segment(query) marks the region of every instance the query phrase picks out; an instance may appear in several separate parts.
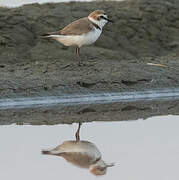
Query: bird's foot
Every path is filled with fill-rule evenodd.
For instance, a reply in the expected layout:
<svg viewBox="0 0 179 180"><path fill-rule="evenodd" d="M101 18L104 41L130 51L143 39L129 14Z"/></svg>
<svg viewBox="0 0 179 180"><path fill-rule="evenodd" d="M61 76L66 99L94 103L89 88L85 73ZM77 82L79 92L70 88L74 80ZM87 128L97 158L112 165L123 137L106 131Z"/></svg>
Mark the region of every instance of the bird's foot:
<svg viewBox="0 0 179 180"><path fill-rule="evenodd" d="M69 63L61 67L62 69L75 68L73 67L78 66L78 64L73 62L74 63Z"/></svg>
<svg viewBox="0 0 179 180"><path fill-rule="evenodd" d="M84 62L80 61L79 60L78 66L85 66L86 64Z"/></svg>

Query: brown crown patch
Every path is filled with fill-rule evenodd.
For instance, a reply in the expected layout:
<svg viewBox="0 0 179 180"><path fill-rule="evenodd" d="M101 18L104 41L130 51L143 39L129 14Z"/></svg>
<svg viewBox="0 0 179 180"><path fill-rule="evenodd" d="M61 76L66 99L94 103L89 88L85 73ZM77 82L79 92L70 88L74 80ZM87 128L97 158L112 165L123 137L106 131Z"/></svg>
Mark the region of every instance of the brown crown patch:
<svg viewBox="0 0 179 180"><path fill-rule="evenodd" d="M88 17L92 17L93 19L97 19L98 15L103 14L104 14L106 13L102 10L97 10L93 11L92 13L90 13Z"/></svg>

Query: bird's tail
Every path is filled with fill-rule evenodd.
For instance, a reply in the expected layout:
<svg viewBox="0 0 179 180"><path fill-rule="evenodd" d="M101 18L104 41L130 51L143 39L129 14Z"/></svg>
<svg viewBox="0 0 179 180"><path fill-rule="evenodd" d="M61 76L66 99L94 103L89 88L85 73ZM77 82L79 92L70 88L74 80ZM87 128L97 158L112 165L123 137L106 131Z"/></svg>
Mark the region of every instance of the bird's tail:
<svg viewBox="0 0 179 180"><path fill-rule="evenodd" d="M42 34L41 37L43 38L47 38L51 37L51 34L49 33L45 33L47 34Z"/></svg>
<svg viewBox="0 0 179 180"><path fill-rule="evenodd" d="M61 153L63 152L59 151L53 149L51 150L42 150L41 153L45 155L58 155L63 154Z"/></svg>
<svg viewBox="0 0 179 180"><path fill-rule="evenodd" d="M47 150L42 150L41 153L44 154L51 154L51 152Z"/></svg>
<svg viewBox="0 0 179 180"><path fill-rule="evenodd" d="M40 36L44 38L55 37L61 35L60 32L61 31L55 31L57 32L52 32L43 34Z"/></svg>

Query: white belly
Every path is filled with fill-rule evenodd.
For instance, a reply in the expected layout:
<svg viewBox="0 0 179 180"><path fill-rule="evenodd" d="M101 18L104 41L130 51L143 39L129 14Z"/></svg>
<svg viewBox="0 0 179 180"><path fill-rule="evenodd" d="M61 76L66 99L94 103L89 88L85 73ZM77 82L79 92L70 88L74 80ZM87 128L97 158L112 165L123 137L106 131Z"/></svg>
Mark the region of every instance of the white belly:
<svg viewBox="0 0 179 180"><path fill-rule="evenodd" d="M48 36L51 37L55 39L66 46L78 46L80 47L84 45L89 45L93 43L98 39L101 34L102 31L99 29L94 28L96 29L86 34L78 35L69 35L71 36L65 35L52 35Z"/></svg>
<svg viewBox="0 0 179 180"><path fill-rule="evenodd" d="M82 40L82 45L89 45L95 42L100 36L102 31L100 29L96 29L95 27L95 30L90 32L87 34L83 34L82 37L83 35Z"/></svg>

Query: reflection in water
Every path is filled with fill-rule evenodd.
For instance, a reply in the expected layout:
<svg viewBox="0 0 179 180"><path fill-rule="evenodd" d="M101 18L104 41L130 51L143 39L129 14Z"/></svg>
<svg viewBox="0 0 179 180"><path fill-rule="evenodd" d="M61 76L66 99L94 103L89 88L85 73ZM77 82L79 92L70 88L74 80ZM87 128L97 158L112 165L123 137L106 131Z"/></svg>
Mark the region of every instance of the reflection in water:
<svg viewBox="0 0 179 180"><path fill-rule="evenodd" d="M102 159L101 154L97 147L92 143L87 141L81 141L79 135L81 124L80 122L77 131L75 135L76 137L76 141L66 141L62 144L53 149L49 150L42 150L42 154L47 154L60 156L62 157L73 164L82 168L88 168L91 173L95 175L102 175L106 174L107 168L108 167L114 166L114 164L113 163L109 164L105 163Z"/></svg>

